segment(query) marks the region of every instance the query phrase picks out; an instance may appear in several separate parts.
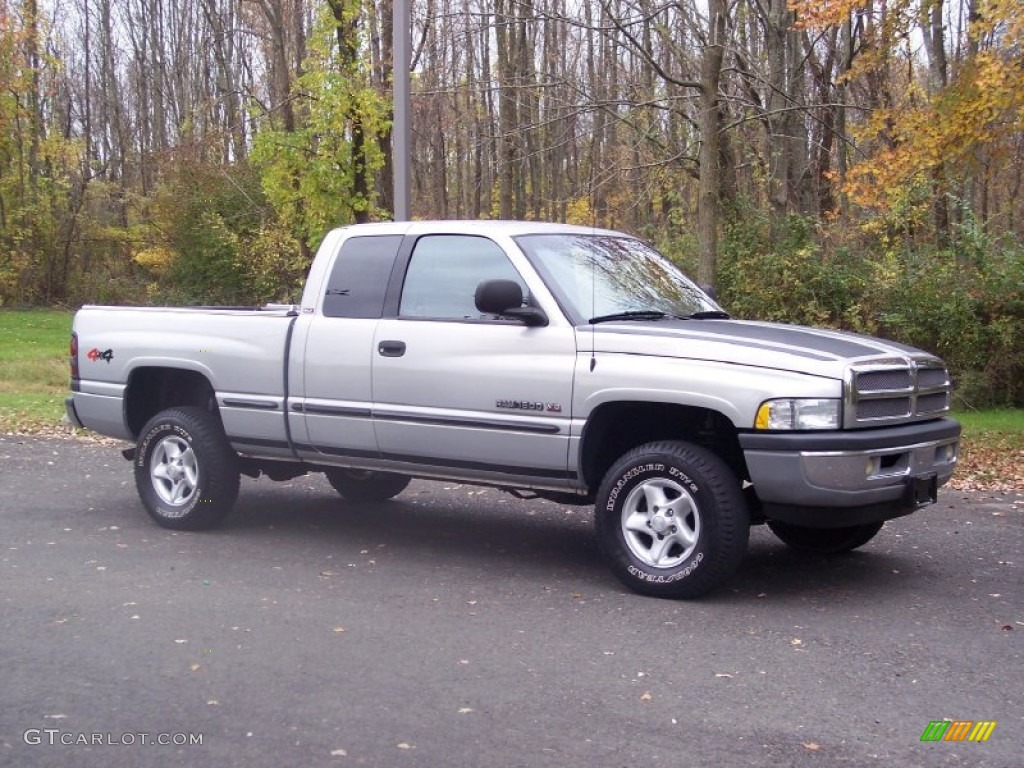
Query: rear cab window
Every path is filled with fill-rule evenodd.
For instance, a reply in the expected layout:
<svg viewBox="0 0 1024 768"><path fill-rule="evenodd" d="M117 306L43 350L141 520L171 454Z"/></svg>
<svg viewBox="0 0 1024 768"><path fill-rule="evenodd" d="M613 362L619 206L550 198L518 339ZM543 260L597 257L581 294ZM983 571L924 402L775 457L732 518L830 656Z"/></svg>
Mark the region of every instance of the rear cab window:
<svg viewBox="0 0 1024 768"><path fill-rule="evenodd" d="M382 318L385 297L389 280L403 237L399 235L351 236L344 241L330 273L323 301L323 314L328 317L359 318Z"/></svg>

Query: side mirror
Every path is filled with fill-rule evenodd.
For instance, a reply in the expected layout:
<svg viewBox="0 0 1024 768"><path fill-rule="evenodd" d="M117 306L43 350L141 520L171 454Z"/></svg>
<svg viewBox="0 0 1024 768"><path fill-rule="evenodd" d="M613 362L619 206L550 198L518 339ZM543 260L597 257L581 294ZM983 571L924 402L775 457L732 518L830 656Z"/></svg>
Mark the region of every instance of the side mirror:
<svg viewBox="0 0 1024 768"><path fill-rule="evenodd" d="M479 284L475 292L475 307L482 313L515 318L521 320L526 326L542 326L547 325L548 321L546 314L537 307L523 307L523 295L521 286L517 282L510 280L499 279L483 281Z"/></svg>

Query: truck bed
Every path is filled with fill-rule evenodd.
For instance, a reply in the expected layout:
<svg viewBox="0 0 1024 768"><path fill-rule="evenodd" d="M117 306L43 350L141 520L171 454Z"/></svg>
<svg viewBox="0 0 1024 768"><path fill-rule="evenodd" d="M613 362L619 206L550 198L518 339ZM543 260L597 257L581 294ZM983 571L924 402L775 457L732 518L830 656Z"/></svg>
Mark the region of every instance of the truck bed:
<svg viewBox="0 0 1024 768"><path fill-rule="evenodd" d="M80 379L72 384L79 394L75 402L81 418L100 432L131 438L122 401L127 385L133 376L144 376L147 369L166 367L199 373L213 386L230 435L236 410L260 412L257 422L269 422L269 415L276 412L275 431L280 437L284 389L285 347L295 311L290 307L251 308L227 307L116 307L87 305L78 312L73 329L78 339ZM243 433L253 434L254 426L246 423Z"/></svg>

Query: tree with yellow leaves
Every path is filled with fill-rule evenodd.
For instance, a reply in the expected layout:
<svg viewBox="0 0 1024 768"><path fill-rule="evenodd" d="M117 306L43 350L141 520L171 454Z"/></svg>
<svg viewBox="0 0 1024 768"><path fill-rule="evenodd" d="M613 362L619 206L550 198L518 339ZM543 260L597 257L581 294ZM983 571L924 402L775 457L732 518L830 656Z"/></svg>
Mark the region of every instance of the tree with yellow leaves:
<svg viewBox="0 0 1024 768"><path fill-rule="evenodd" d="M887 211L915 200L919 209L932 207L935 236L944 243L950 224L947 202L954 200L972 209L977 219L984 223L994 216L1013 217L1013 191L1020 183L1024 126L1024 21L1017 0L974 0L952 9L942 0L828 0L795 0L792 4L802 27L819 28L853 23L860 32L846 79L868 89L883 81L886 91L852 130L859 156L846 179L845 191L855 203ZM1006 184L996 185L999 176L1006 176Z"/></svg>

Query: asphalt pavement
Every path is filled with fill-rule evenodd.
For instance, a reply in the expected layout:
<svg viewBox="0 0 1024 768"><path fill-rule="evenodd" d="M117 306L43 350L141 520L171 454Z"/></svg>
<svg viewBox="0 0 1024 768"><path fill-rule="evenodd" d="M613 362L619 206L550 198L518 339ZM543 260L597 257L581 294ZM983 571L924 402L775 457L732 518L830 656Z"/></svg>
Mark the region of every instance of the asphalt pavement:
<svg viewBox="0 0 1024 768"><path fill-rule="evenodd" d="M585 766L1024 766L1024 498L942 490L938 504L894 522L860 552L833 558L796 555L762 527L753 530L749 555L728 588L690 602L656 600L627 592L605 569L596 550L589 508L520 501L496 490L417 480L397 500L368 506L345 503L318 474L283 483L244 479L236 512L215 532L176 534L153 525L136 497L130 466L113 443L0 436L0 766L424 766L428 767ZM921 741L930 722L944 720L997 723L986 742Z"/></svg>

